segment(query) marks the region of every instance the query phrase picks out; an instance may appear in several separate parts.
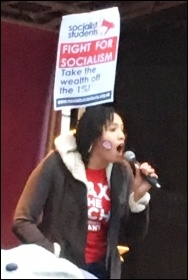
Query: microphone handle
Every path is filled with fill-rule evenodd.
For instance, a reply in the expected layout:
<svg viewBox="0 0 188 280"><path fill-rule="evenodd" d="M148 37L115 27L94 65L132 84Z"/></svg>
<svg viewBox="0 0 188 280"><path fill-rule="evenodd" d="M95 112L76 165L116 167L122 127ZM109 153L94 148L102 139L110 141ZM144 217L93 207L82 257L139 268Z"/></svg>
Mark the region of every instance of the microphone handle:
<svg viewBox="0 0 188 280"><path fill-rule="evenodd" d="M162 186L158 183L158 179L155 177L150 176L146 175L145 176L142 172L142 174L151 185L155 187L159 188ZM135 166L139 168L140 165L139 162L135 161L134 164Z"/></svg>
<svg viewBox="0 0 188 280"><path fill-rule="evenodd" d="M159 188L162 186L158 183L158 179L155 177L149 176L145 176L146 180L153 186Z"/></svg>

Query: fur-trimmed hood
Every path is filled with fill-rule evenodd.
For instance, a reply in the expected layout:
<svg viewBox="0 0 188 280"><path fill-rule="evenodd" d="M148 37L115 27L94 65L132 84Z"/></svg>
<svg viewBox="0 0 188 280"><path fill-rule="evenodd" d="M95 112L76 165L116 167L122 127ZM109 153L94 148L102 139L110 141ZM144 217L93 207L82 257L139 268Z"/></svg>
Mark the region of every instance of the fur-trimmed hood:
<svg viewBox="0 0 188 280"><path fill-rule="evenodd" d="M87 185L87 181L86 174L85 166L83 162L80 154L77 150L77 148L75 138L71 133L64 135L60 135L55 139L54 144L56 149L59 153L63 161L68 169L72 174L74 178L80 181L81 181ZM112 164L109 164L106 170L107 171L107 175L108 183L110 183L110 179L112 167Z"/></svg>

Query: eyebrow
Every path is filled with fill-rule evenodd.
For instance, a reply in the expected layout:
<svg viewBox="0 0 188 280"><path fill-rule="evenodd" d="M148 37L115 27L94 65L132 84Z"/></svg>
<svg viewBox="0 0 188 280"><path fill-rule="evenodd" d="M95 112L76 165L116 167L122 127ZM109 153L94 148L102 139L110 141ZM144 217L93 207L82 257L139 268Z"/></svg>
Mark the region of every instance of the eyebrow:
<svg viewBox="0 0 188 280"><path fill-rule="evenodd" d="M108 126L113 125L117 126L118 127L120 125L114 122L111 122L111 124L110 122ZM124 125L123 122L120 126L124 129Z"/></svg>

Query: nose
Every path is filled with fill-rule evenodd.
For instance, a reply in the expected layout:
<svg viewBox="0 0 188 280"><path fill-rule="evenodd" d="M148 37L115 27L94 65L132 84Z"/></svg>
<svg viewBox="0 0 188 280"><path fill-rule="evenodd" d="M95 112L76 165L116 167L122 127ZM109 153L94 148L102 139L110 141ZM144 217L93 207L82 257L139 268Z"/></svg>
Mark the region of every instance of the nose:
<svg viewBox="0 0 188 280"><path fill-rule="evenodd" d="M118 140L124 141L126 137L125 136L124 132L120 129L118 133Z"/></svg>

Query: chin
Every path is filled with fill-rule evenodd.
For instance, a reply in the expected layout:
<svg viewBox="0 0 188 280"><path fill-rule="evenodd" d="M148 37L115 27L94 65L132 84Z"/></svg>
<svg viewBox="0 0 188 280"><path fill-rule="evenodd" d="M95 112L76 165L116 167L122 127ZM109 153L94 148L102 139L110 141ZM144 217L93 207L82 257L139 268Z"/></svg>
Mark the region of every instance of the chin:
<svg viewBox="0 0 188 280"><path fill-rule="evenodd" d="M109 161L112 163L120 163L122 161L122 157L116 157L112 159Z"/></svg>

